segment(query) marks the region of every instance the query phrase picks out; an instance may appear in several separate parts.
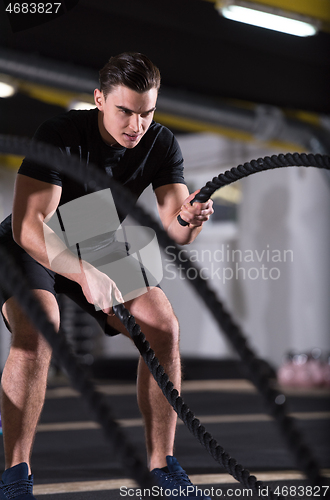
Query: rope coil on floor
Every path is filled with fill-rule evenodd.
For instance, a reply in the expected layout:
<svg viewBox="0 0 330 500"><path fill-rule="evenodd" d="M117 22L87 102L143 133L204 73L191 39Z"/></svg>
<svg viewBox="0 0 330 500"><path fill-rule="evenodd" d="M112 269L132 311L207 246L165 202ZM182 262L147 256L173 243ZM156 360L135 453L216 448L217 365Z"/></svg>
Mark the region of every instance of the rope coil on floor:
<svg viewBox="0 0 330 500"><path fill-rule="evenodd" d="M217 322L240 355L243 362L248 368L251 378L264 397L270 409L270 413L275 417L295 457L300 469L303 470L313 484L323 483L319 473L319 468L310 451L303 442L301 434L294 426L294 420L286 415L284 404L280 405L276 404L276 399L279 393L269 385L268 375L264 370L264 364L257 359L240 330L225 310L213 291L209 289L205 281L201 279L197 272L197 279L191 282L198 292L206 305L211 311ZM23 139L0 136L0 150L7 153L25 155L36 161L44 163L49 167L54 166L79 182L83 179L91 189L110 187L115 192L120 193L118 200L119 209L134 208L132 215L137 221L154 229L157 234L159 242L164 249L168 245L174 246L177 258L179 250L175 243L169 237L165 231L160 228L156 221L142 210L138 205L134 205L128 192L96 168L90 168L87 173L82 174L82 166L77 158L63 156L56 148ZM276 157L260 159L238 167L213 179L213 185L208 185L206 189L217 189L221 187L215 179L219 179L221 185L229 184L243 177L259 171L275 168L300 165L330 169L330 160L328 156L314 155L282 155ZM190 261L188 254L186 261L182 267L186 272L189 267L195 267L198 272L197 266ZM192 419L192 428L198 428L199 424ZM233 463L233 459L226 458L225 462L229 465ZM304 164L305 156L308 160L308 165ZM158 384L162 385L156 372ZM172 404L173 394L168 401ZM148 365L152 373L154 368ZM288 156L293 158L291 164ZM242 478L247 476L245 471ZM278 159L284 157L285 161ZM190 412L185 408L187 414Z"/></svg>

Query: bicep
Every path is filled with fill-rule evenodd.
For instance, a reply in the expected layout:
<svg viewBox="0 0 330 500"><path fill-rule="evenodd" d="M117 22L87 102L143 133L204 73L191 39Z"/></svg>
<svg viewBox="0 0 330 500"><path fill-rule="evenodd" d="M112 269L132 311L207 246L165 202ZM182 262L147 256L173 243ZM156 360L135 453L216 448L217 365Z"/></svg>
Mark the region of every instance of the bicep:
<svg viewBox="0 0 330 500"><path fill-rule="evenodd" d="M38 221L43 222L46 217L51 213L55 211L58 206L60 199L62 190L61 186L56 185L45 182L20 174L18 174L16 179L14 195L13 210L13 229L14 239L19 238L24 225L36 224Z"/></svg>
<svg viewBox="0 0 330 500"><path fill-rule="evenodd" d="M189 195L188 187L184 184L176 183L172 184L165 185L155 189L156 198L157 198L158 211L163 225L166 230L176 215L177 216L181 209L183 203Z"/></svg>

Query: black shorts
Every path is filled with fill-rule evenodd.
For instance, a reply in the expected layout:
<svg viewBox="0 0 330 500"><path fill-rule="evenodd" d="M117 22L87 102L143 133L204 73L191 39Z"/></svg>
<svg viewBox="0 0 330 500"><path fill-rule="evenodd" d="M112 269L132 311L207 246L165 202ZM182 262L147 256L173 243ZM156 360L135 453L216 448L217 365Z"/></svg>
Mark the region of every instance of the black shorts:
<svg viewBox="0 0 330 500"><path fill-rule="evenodd" d="M44 267L36 261L29 255L10 237L0 238L0 244L4 245L5 249L13 259L16 265L25 277L28 285L31 290L36 289L46 290L50 292L56 297L57 294L63 293L73 300L84 310L97 320L104 332L108 335L113 336L121 333L107 324L107 314L100 310L97 311L94 306L87 301L80 286L75 282L68 279ZM2 308L4 303L9 299L11 295L1 287L0 281L0 309L2 315ZM3 317L7 328L10 329L4 317Z"/></svg>

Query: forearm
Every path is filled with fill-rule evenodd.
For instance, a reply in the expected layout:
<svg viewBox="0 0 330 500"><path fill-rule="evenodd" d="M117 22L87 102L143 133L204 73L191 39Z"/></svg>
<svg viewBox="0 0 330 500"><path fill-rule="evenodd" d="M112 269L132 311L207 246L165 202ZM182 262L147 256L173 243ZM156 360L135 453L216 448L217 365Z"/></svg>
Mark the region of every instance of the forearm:
<svg viewBox="0 0 330 500"><path fill-rule="evenodd" d="M29 229L29 225L23 225L23 228L16 237L16 242L25 249L28 254L43 266L79 284L88 302L93 304L107 314L111 311L114 296L117 302L124 302L123 298L115 283L105 274L89 263L81 259L67 248L63 241L57 235L57 234L44 223L39 220L38 223L34 223Z"/></svg>
<svg viewBox="0 0 330 500"><path fill-rule="evenodd" d="M13 224L13 232L15 241L33 258L43 266L71 280L81 283L83 278L81 268L78 256L71 252L62 241L43 221L39 220L30 225L27 220L18 230Z"/></svg>

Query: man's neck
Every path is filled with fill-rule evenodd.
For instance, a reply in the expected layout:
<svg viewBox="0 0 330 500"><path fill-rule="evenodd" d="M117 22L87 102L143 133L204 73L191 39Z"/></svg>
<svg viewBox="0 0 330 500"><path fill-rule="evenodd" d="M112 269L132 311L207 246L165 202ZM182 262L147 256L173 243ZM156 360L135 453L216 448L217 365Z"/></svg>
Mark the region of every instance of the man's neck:
<svg viewBox="0 0 330 500"><path fill-rule="evenodd" d="M115 140L106 130L103 123L103 114L100 110L98 113L98 126L100 134L103 140L108 146L113 147L118 147L119 145Z"/></svg>

